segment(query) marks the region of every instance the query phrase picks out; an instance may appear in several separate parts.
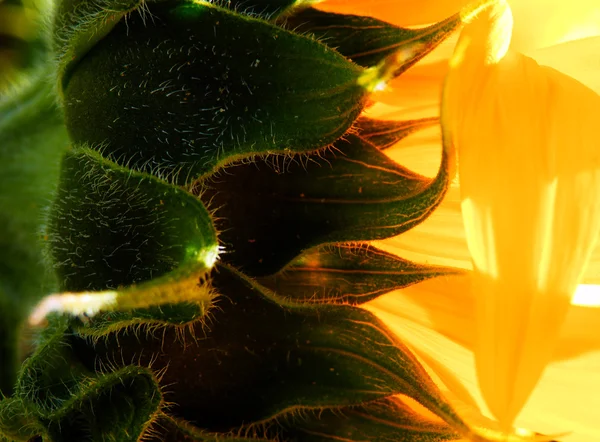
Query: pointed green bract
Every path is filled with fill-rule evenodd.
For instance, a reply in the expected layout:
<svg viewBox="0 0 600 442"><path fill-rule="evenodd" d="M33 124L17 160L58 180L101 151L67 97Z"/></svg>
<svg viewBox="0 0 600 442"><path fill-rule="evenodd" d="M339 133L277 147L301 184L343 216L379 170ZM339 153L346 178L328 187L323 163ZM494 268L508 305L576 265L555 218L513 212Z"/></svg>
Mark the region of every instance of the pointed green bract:
<svg viewBox="0 0 600 442"><path fill-rule="evenodd" d="M286 26L296 32L312 34L318 39L360 65L366 67L374 67L388 59L390 63L395 65L393 77L399 75L434 49L452 33L456 30L461 23L460 17L456 15L434 25L425 28L413 29L402 28L371 17L330 13L311 8L307 8L293 15L286 20Z"/></svg>
<svg viewBox="0 0 600 442"><path fill-rule="evenodd" d="M65 85L65 113L70 134L75 141L97 146L105 157L131 168L172 177L179 183L187 183L233 160L274 153L310 152L328 145L344 134L362 110L368 93L358 80L365 71L323 44L256 19L204 3L184 3L178 6L160 4L149 7L154 20L144 20L135 14L121 22L80 61Z"/></svg>
<svg viewBox="0 0 600 442"><path fill-rule="evenodd" d="M393 290L403 288L437 276L457 273L456 269L446 268L413 263L368 245L359 246L345 245L330 245L309 250L274 275L257 280L281 296L298 302L360 304L367 302Z"/></svg>
<svg viewBox="0 0 600 442"><path fill-rule="evenodd" d="M404 138L417 131L439 124L439 118L435 117L412 120L401 121L389 120L379 120L361 116L357 121L355 126L361 137L374 145L380 150L384 150L392 146Z"/></svg>
<svg viewBox="0 0 600 442"><path fill-rule="evenodd" d="M397 397L392 397L371 402L360 406L321 410L317 411L309 410L304 412L302 418L297 418L295 414L279 418L278 425L284 429L278 431L285 439L301 442L352 441L361 441L428 442L437 442L461 439L460 435L454 432L450 426L441 422L433 422L415 412L401 399Z"/></svg>
<svg viewBox="0 0 600 442"><path fill-rule="evenodd" d="M132 172L104 159L97 152L81 147L70 152L64 157L59 189L48 221L48 239L55 268L61 282L61 289L73 292L111 290L157 278L183 265L194 263L209 270L217 256L218 244L211 217L201 202L186 192L149 175Z"/></svg>
<svg viewBox="0 0 600 442"><path fill-rule="evenodd" d="M236 166L206 183L201 198L216 209L217 225L221 233L220 238L226 251L222 259L243 268L246 273L254 275L267 275L277 272L305 249L327 243L371 240L385 238L402 233L420 223L437 207L446 191L448 182L446 157L443 157L439 175L432 180L410 171L394 162L365 140L355 135L349 135L335 144L335 149L325 152L317 158L304 159L300 157L284 163L280 168L266 162Z"/></svg>

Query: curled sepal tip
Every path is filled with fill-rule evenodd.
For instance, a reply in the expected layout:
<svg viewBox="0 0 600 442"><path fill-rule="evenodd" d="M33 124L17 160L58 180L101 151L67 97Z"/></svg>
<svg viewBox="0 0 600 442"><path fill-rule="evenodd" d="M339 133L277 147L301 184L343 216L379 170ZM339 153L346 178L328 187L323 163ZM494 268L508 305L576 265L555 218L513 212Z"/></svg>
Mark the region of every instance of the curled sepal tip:
<svg viewBox="0 0 600 442"><path fill-rule="evenodd" d="M158 290L163 296L174 291L164 287L177 287L177 281L166 274L174 271L186 273L181 280L209 270L217 259L219 248L211 216L202 203L185 191L146 174L133 172L104 159L95 151L85 148L75 148L64 156L58 191L49 215L46 233L51 248L50 253L56 271L62 283L60 289L69 292L105 292L90 299L90 303L110 304L117 305L144 292ZM125 291L128 296L122 297L116 294L124 288L159 278L164 277L156 288L152 283ZM62 306L66 305L68 298L62 298Z"/></svg>

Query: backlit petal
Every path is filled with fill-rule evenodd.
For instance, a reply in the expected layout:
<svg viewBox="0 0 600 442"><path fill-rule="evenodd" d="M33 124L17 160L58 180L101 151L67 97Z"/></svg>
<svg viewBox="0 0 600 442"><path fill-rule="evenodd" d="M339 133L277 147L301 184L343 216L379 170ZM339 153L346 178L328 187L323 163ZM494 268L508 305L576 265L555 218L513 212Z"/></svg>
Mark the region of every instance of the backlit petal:
<svg viewBox="0 0 600 442"><path fill-rule="evenodd" d="M509 428L526 401L554 352L560 329L600 228L600 158L598 137L600 97L580 83L554 70L540 66L531 59L508 50L511 27L511 13L505 1L496 1L477 12L460 37L445 88L442 115L446 141L458 148L462 209L468 244L474 264L473 289L477 294L477 332L476 359L479 384L488 406L504 428Z"/></svg>
<svg viewBox="0 0 600 442"><path fill-rule="evenodd" d="M561 72L574 78L584 84L598 93L600 93L600 37L590 37L537 50L530 53L531 57L535 59L539 64L549 66ZM600 27L600 15L598 21Z"/></svg>
<svg viewBox="0 0 600 442"><path fill-rule="evenodd" d="M597 350L580 354L574 359L555 362L549 365L527 404L515 422L517 427L529 429L546 434L569 433L559 438L562 442L587 442L600 440L600 427L598 423L598 411L600 407L600 350L596 346ZM419 355L420 359L427 364L433 362L429 367L433 372L433 378L451 390L449 397L459 412L468 422L477 423L478 417L472 406L476 403L485 417L490 415L477 387L477 382L472 351L458 344L427 324L410 318L403 314L403 309L394 311L390 310L393 294L367 304L367 308L375 314ZM598 315L600 309L588 309L587 314ZM575 315L566 321L574 323L582 316ZM427 290L422 296L435 295L435 290ZM416 309L409 310L420 318ZM451 282L450 286L456 288Z"/></svg>
<svg viewBox="0 0 600 442"><path fill-rule="evenodd" d="M514 15L513 47L518 51L525 52L571 40L600 35L600 3L596 0L508 0Z"/></svg>
<svg viewBox="0 0 600 442"><path fill-rule="evenodd" d="M382 20L402 26L410 26L428 24L439 21L456 13L464 6L470 2L470 0L421 0L417 1L413 0L326 0L321 3L317 3L316 7L323 10L340 13L371 16Z"/></svg>

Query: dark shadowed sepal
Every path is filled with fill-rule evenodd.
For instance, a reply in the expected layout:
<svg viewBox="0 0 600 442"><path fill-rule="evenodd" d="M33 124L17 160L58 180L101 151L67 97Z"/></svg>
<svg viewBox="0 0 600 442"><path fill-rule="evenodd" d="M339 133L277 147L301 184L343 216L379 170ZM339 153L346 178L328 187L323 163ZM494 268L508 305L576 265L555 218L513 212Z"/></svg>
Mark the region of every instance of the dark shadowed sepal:
<svg viewBox="0 0 600 442"><path fill-rule="evenodd" d="M349 135L335 144L335 148L317 155L284 161L279 167L271 163L263 162L233 166L217 176L205 181L201 197L215 212L221 240L225 249L222 259L241 268L244 272L255 275L269 275L278 271L305 249L326 243L371 240L390 237L402 233L423 221L440 203L448 184L447 157L443 156L440 171L435 179L425 178L397 164L364 139L354 135Z"/></svg>
<svg viewBox="0 0 600 442"><path fill-rule="evenodd" d="M405 71L434 49L461 25L461 20L458 14L428 27L417 29L402 28L368 16L346 15L327 12L312 8L302 10L286 19L286 26L296 32L310 34L363 67L374 67L387 60L390 65L394 65L392 76L396 76Z"/></svg>
<svg viewBox="0 0 600 442"><path fill-rule="evenodd" d="M356 122L355 126L361 138L367 140L381 150L385 150L415 132L439 124L439 118L435 117L401 121L373 119L362 115Z"/></svg>
<svg viewBox="0 0 600 442"><path fill-rule="evenodd" d="M64 82L65 111L68 129L74 141L100 147L105 157L134 169L171 177L179 183L187 183L233 160L274 153L311 152L328 145L344 134L364 107L369 92L364 69L349 61L332 49L307 36L299 35L270 24L265 21L202 2L149 5L152 20L134 14L119 23L78 62Z"/></svg>
<svg viewBox="0 0 600 442"><path fill-rule="evenodd" d="M413 263L366 244L361 245L328 245L309 250L293 261L276 274L258 279L260 283L277 293L282 297L291 299L297 302L360 304L367 302L391 291L409 286L434 277L456 273L456 269Z"/></svg>
<svg viewBox="0 0 600 442"><path fill-rule="evenodd" d="M67 153L64 158L59 187L48 221L48 240L51 246L50 253L63 290L72 292L114 290L158 278L186 265L209 270L216 259L218 248L216 234L210 215L201 202L185 191L146 174L133 172L104 159L94 150L78 148Z"/></svg>
<svg viewBox="0 0 600 442"><path fill-rule="evenodd" d="M464 426L411 353L371 313L355 307L339 305L311 305L288 303L232 268L219 266L213 276L214 289L220 294L207 322L197 322L183 337L170 327L155 336L147 333L109 334L94 345L83 338L71 337L71 345L89 367L133 361L142 366L152 365L156 370L161 370L161 385L165 385L164 398L171 403L169 414L208 432L229 432L245 424L272 419L302 407L315 408L351 406L402 393L414 398L449 422L460 428Z"/></svg>

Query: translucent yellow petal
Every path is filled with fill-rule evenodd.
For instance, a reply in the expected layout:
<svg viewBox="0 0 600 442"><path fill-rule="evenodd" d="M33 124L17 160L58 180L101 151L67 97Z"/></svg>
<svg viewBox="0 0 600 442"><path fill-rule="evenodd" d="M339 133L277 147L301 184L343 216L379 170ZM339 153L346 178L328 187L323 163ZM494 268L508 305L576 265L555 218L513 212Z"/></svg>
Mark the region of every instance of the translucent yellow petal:
<svg viewBox="0 0 600 442"><path fill-rule="evenodd" d="M529 54L533 58L540 64L548 66L574 78L600 94L600 37L591 37L579 40L576 40L534 51ZM600 17L598 17L598 22L600 27Z"/></svg>
<svg viewBox="0 0 600 442"><path fill-rule="evenodd" d="M509 2L513 11L514 19L513 47L518 51L525 52L567 41L586 37L600 35L600 3L596 0L510 0Z"/></svg>
<svg viewBox="0 0 600 442"><path fill-rule="evenodd" d="M443 81L447 73L447 61L438 61L438 62L426 64L417 64L395 79L390 81L383 90L374 94L373 99L387 104L404 108L415 107L421 107L425 105L431 106L431 116L435 116L439 115L439 107L441 92Z"/></svg>
<svg viewBox="0 0 600 442"><path fill-rule="evenodd" d="M409 318L399 315L400 311L390 311L388 303L391 297L385 297L369 303L364 307L373 313L381 320L407 345L416 353L425 364L434 360L434 366L429 367L435 381L441 382L462 402L466 404L475 404L481 410L485 411L486 407L477 385L473 353L469 350L429 327Z"/></svg>
<svg viewBox="0 0 600 442"><path fill-rule="evenodd" d="M600 160L598 137L600 97L580 83L556 71L539 66L531 59L507 50L510 39L511 15L505 1L491 2L466 25L459 39L444 92L442 118L446 141L458 147L462 208L467 241L474 265L473 289L477 294L477 332L476 359L479 384L488 405L503 427L508 429L523 406L553 354L563 321L600 229Z"/></svg>
<svg viewBox="0 0 600 442"><path fill-rule="evenodd" d="M321 3L317 3L316 7L323 10L340 13L372 16L382 20L402 26L413 26L433 23L439 21L456 13L471 0L421 0L417 1L413 0L326 0Z"/></svg>
<svg viewBox="0 0 600 442"><path fill-rule="evenodd" d="M537 431L552 434L568 431L569 434L558 439L562 442L585 442L600 441L600 351L587 353L575 359L554 363L548 366L541 380L519 418L517 424L526 428L533 428Z"/></svg>
<svg viewBox="0 0 600 442"><path fill-rule="evenodd" d="M397 255L416 262L448 266L464 269L472 269L472 263L466 240L462 216L458 178L452 185L438 209L426 220L414 228L398 236L374 243L379 247ZM412 134L394 146L386 150L386 154L399 163L412 170L429 177L434 177L439 168L441 144L441 136L437 127L433 127ZM585 284L600 284L600 242L595 247L581 282ZM406 111L391 110L387 105L384 117L396 117L400 119L407 115Z"/></svg>
<svg viewBox="0 0 600 442"><path fill-rule="evenodd" d="M549 365L535 390L514 424L518 427L545 434L569 433L559 438L562 442L590 442L600 440L600 425L598 425L598 415L600 408L600 350L582 354L571 360L556 362ZM471 405L476 404L485 417L491 415L478 391L473 352L429 327L403 316L390 312L385 298L368 304L367 308L375 314L411 348L417 353L423 362L434 361L434 365L428 367L433 371L433 378L452 390L449 397L460 413L468 422L476 423L480 420Z"/></svg>

